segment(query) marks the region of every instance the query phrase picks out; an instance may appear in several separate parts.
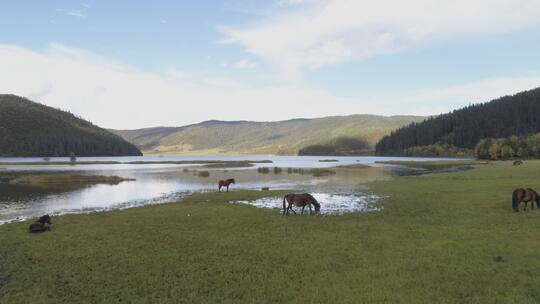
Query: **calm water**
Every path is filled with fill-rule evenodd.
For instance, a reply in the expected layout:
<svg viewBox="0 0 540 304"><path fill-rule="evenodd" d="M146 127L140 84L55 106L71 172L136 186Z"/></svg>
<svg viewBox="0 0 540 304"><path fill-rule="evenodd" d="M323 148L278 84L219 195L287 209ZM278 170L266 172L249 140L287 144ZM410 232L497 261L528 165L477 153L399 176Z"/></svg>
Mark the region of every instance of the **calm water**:
<svg viewBox="0 0 540 304"><path fill-rule="evenodd" d="M286 168L316 168L331 167L354 164L365 164L374 165L375 161L392 160L427 160L420 158L355 157L242 156L232 157L146 157L104 157L78 158L78 161L117 161L121 162L140 161L226 160L270 160L274 163L256 164L254 168L214 169L202 168L197 165L147 164L143 165L120 164L116 165L60 165L38 166L2 165L0 169L0 179L11 174L22 174L29 172L71 171L83 174L114 175L137 179L114 185L95 185L74 189L53 189L0 183L0 224L7 222L35 217L45 214L81 213L126 208L144 205L178 201L187 194L195 192L216 191L218 180L235 177L237 183L231 189L259 189L264 186L273 189L295 189L302 191L315 193L323 202L323 212L330 214L337 214L345 212L378 210L372 203L377 199L369 194L363 185L370 181L390 179L395 173L390 167L378 165L368 169L336 169L337 175L322 177L314 177L310 175L288 174ZM262 174L257 172L256 167L281 167L286 169L278 174ZM244 202L261 207L275 208L275 199ZM0 162L31 162L42 161L42 158L0 158ZM195 170L208 171L210 176L201 178ZM67 158L54 158L50 161L65 161ZM338 160L336 162L319 162L326 159Z"/></svg>

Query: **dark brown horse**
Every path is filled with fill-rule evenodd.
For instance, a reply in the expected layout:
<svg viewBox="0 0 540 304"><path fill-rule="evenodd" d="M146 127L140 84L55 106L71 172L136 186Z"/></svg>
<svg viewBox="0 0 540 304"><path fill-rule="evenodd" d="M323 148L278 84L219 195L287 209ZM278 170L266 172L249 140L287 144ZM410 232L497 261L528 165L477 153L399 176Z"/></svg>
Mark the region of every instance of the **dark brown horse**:
<svg viewBox="0 0 540 304"><path fill-rule="evenodd" d="M514 167L515 166L523 165L523 161L521 160L515 160L513 163Z"/></svg>
<svg viewBox="0 0 540 304"><path fill-rule="evenodd" d="M538 193L534 190L530 188L525 189L519 188L518 188L513 191L512 198L512 206L513 210L517 212L519 211L519 207L521 202L524 202L525 204L523 211L526 211L528 201L529 202L531 203L531 209L534 209L534 202L536 202L538 208L540 208L540 197Z"/></svg>
<svg viewBox="0 0 540 304"><path fill-rule="evenodd" d="M222 187L226 187L228 193L230 184L235 184L235 179L233 178L230 179L224 180L220 180L218 184L218 191L220 192Z"/></svg>
<svg viewBox="0 0 540 304"><path fill-rule="evenodd" d="M311 204L315 207L315 214L319 214L321 206L319 202L311 195L307 193L302 194L288 194L284 196L283 201L283 214L288 215L290 209L295 215L296 213L292 207L294 205L302 208L301 214L303 215L304 210L306 206L308 206L311 214L312 210Z"/></svg>
<svg viewBox="0 0 540 304"><path fill-rule="evenodd" d="M49 215L45 215L41 217L35 222L33 223L29 226L29 232L34 233L44 232L48 230L50 230L50 226L52 223L51 219Z"/></svg>

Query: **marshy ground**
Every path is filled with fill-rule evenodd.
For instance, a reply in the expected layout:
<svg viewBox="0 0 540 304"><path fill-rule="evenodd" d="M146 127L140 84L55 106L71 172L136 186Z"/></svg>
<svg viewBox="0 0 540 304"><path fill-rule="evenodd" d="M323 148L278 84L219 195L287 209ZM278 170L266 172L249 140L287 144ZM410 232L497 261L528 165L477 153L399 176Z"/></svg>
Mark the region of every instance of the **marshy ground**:
<svg viewBox="0 0 540 304"><path fill-rule="evenodd" d="M540 188L540 161L526 161L523 166L512 166L511 162L498 162L477 166L473 170L405 177L369 183L370 191L387 198L379 202L385 207L382 212L345 214L341 216L283 216L274 210L257 208L228 202L281 196L284 192L268 191L235 191L227 193L195 194L178 203L83 215L66 215L53 218L52 231L38 235L27 234L28 221L0 226L0 303L111 303L115 302L144 303L501 303L537 303L540 299L538 280L540 269L540 210L514 213L511 208L511 192L516 187Z"/></svg>

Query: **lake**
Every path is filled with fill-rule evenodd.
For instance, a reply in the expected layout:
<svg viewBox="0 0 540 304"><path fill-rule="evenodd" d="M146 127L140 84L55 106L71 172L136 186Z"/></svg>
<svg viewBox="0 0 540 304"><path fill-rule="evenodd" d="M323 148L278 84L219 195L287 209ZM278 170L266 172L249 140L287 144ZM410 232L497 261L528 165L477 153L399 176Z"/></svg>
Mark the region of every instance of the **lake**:
<svg viewBox="0 0 540 304"><path fill-rule="evenodd" d="M82 213L135 207L145 205L181 201L184 196L191 193L217 190L217 183L220 179L235 178L237 183L231 189L250 189L259 190L263 187L273 189L294 189L298 191L314 193L315 197L323 203L322 214L340 214L345 212L366 211L378 211L381 207L376 205L377 197L371 195L365 184L373 181L391 179L394 175L409 172L405 169L374 163L378 161L399 160L422 161L435 159L394 157L328 157L290 156L236 156L202 157L176 156L172 157L145 156L141 157L79 157L77 162L115 161L121 164L55 165L23 165L19 163L43 162L43 158L0 158L0 195L0 224L8 222L22 220L48 214ZM114 185L106 184L89 185L69 189L8 184L9 176L40 173L44 172L66 172L87 175L111 175L135 179ZM202 164L126 164L135 161L153 162L182 161L241 161L269 160L273 163L255 163L253 167L243 168L207 168ZM279 208L280 198L272 198L252 202L246 201L237 202L265 208ZM308 173L310 168L332 168L335 174L317 177ZM363 164L373 167L359 169L333 168L333 167ZM271 170L267 173L261 173L257 169L261 167L279 167L284 169L280 172ZM302 168L307 170L291 172L286 168ZM50 161L70 161L66 158L51 158ZM207 171L209 176L201 176L200 171Z"/></svg>

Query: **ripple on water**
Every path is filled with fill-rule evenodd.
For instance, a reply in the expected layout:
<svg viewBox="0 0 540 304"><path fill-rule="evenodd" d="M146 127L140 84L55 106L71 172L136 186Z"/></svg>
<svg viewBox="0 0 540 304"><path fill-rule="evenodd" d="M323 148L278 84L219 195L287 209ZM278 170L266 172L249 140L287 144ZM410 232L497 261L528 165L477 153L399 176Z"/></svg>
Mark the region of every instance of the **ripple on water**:
<svg viewBox="0 0 540 304"><path fill-rule="evenodd" d="M382 211L383 207L376 203L381 197L374 195L348 194L311 193L321 205L321 214L326 215L339 215L354 212L371 212ZM260 208L283 209L283 197L272 197L270 198L263 198L251 201L237 201L233 203L248 204ZM297 212L301 208L296 207Z"/></svg>

